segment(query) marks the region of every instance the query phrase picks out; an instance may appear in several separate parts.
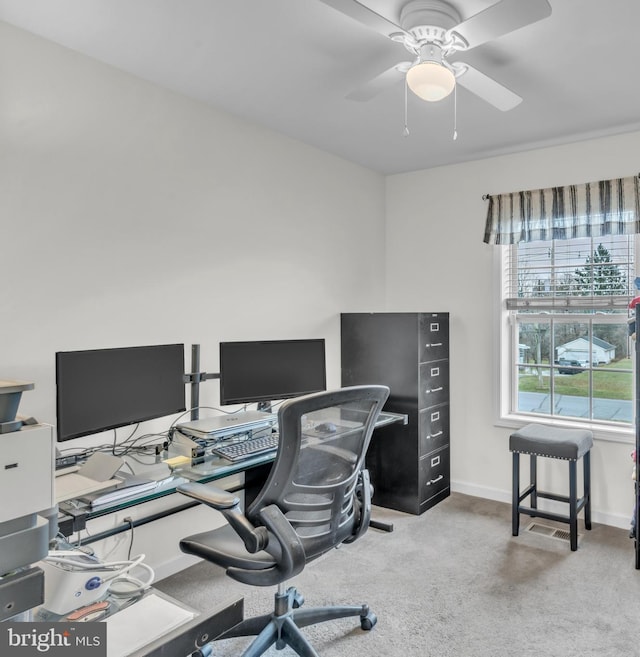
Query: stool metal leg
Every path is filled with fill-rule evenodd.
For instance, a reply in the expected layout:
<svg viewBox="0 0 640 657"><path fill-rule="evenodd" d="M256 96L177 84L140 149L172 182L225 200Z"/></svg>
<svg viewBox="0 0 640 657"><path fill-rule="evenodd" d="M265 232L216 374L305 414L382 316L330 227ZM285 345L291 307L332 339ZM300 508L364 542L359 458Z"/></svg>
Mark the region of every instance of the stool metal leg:
<svg viewBox="0 0 640 657"><path fill-rule="evenodd" d="M576 551L578 546L577 535L578 531L577 518L577 463L574 459L569 462L569 475L570 493L569 497L570 515L570 546L572 551Z"/></svg>
<svg viewBox="0 0 640 657"><path fill-rule="evenodd" d="M583 463L584 495L585 499L584 512L585 529L589 530L591 529L591 497L590 474L590 453L588 450L583 457Z"/></svg>
<svg viewBox="0 0 640 657"><path fill-rule="evenodd" d="M520 494L519 471L520 462L518 457L520 456L518 452L513 452L512 455L513 459L512 460L512 536L518 536L519 532L519 498Z"/></svg>

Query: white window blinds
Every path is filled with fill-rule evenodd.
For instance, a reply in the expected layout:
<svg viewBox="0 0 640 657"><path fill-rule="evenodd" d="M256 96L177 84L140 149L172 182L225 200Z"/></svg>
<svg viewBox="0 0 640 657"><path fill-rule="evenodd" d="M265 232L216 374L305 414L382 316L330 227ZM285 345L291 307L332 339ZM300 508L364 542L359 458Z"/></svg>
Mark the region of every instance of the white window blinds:
<svg viewBox="0 0 640 657"><path fill-rule="evenodd" d="M599 238L580 238L573 240L554 240L520 244L510 248L504 260L505 269L503 273L505 306L508 310L560 312L625 312L634 288L634 236L618 235Z"/></svg>

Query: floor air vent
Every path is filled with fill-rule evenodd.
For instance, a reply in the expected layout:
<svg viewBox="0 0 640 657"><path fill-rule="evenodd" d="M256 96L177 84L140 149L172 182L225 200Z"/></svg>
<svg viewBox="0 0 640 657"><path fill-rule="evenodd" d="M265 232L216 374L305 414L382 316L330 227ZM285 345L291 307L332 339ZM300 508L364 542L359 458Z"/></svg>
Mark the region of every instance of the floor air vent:
<svg viewBox="0 0 640 657"><path fill-rule="evenodd" d="M527 527L526 531L556 539L566 541L566 542L570 541L570 531L556 528L535 522L533 522ZM578 534L579 539L582 534Z"/></svg>

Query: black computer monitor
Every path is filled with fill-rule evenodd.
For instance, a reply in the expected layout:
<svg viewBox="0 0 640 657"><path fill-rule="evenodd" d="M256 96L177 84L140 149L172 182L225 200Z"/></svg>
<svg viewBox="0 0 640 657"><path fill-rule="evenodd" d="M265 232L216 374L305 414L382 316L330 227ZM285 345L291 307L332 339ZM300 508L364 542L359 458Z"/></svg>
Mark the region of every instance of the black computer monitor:
<svg viewBox="0 0 640 657"><path fill-rule="evenodd" d="M63 441L185 411L184 344L163 345L60 352L56 352L57 440Z"/></svg>
<svg viewBox="0 0 640 657"><path fill-rule="evenodd" d="M261 408L267 407L270 401L290 398L326 389L325 339L298 339L292 340L225 342L220 343L220 401L221 405L251 403L257 402Z"/></svg>

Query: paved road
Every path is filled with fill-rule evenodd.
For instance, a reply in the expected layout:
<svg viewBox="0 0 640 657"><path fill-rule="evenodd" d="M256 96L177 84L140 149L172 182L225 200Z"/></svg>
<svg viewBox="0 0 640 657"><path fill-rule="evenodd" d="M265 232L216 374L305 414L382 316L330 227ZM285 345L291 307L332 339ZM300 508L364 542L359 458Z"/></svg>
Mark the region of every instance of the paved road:
<svg viewBox="0 0 640 657"><path fill-rule="evenodd" d="M633 423L633 402L607 399L594 399L594 419ZM589 414L589 406L588 399L584 397L561 395L556 395L554 415L588 418ZM550 395L544 393L520 392L518 398L519 410L526 412L537 412L550 413Z"/></svg>

